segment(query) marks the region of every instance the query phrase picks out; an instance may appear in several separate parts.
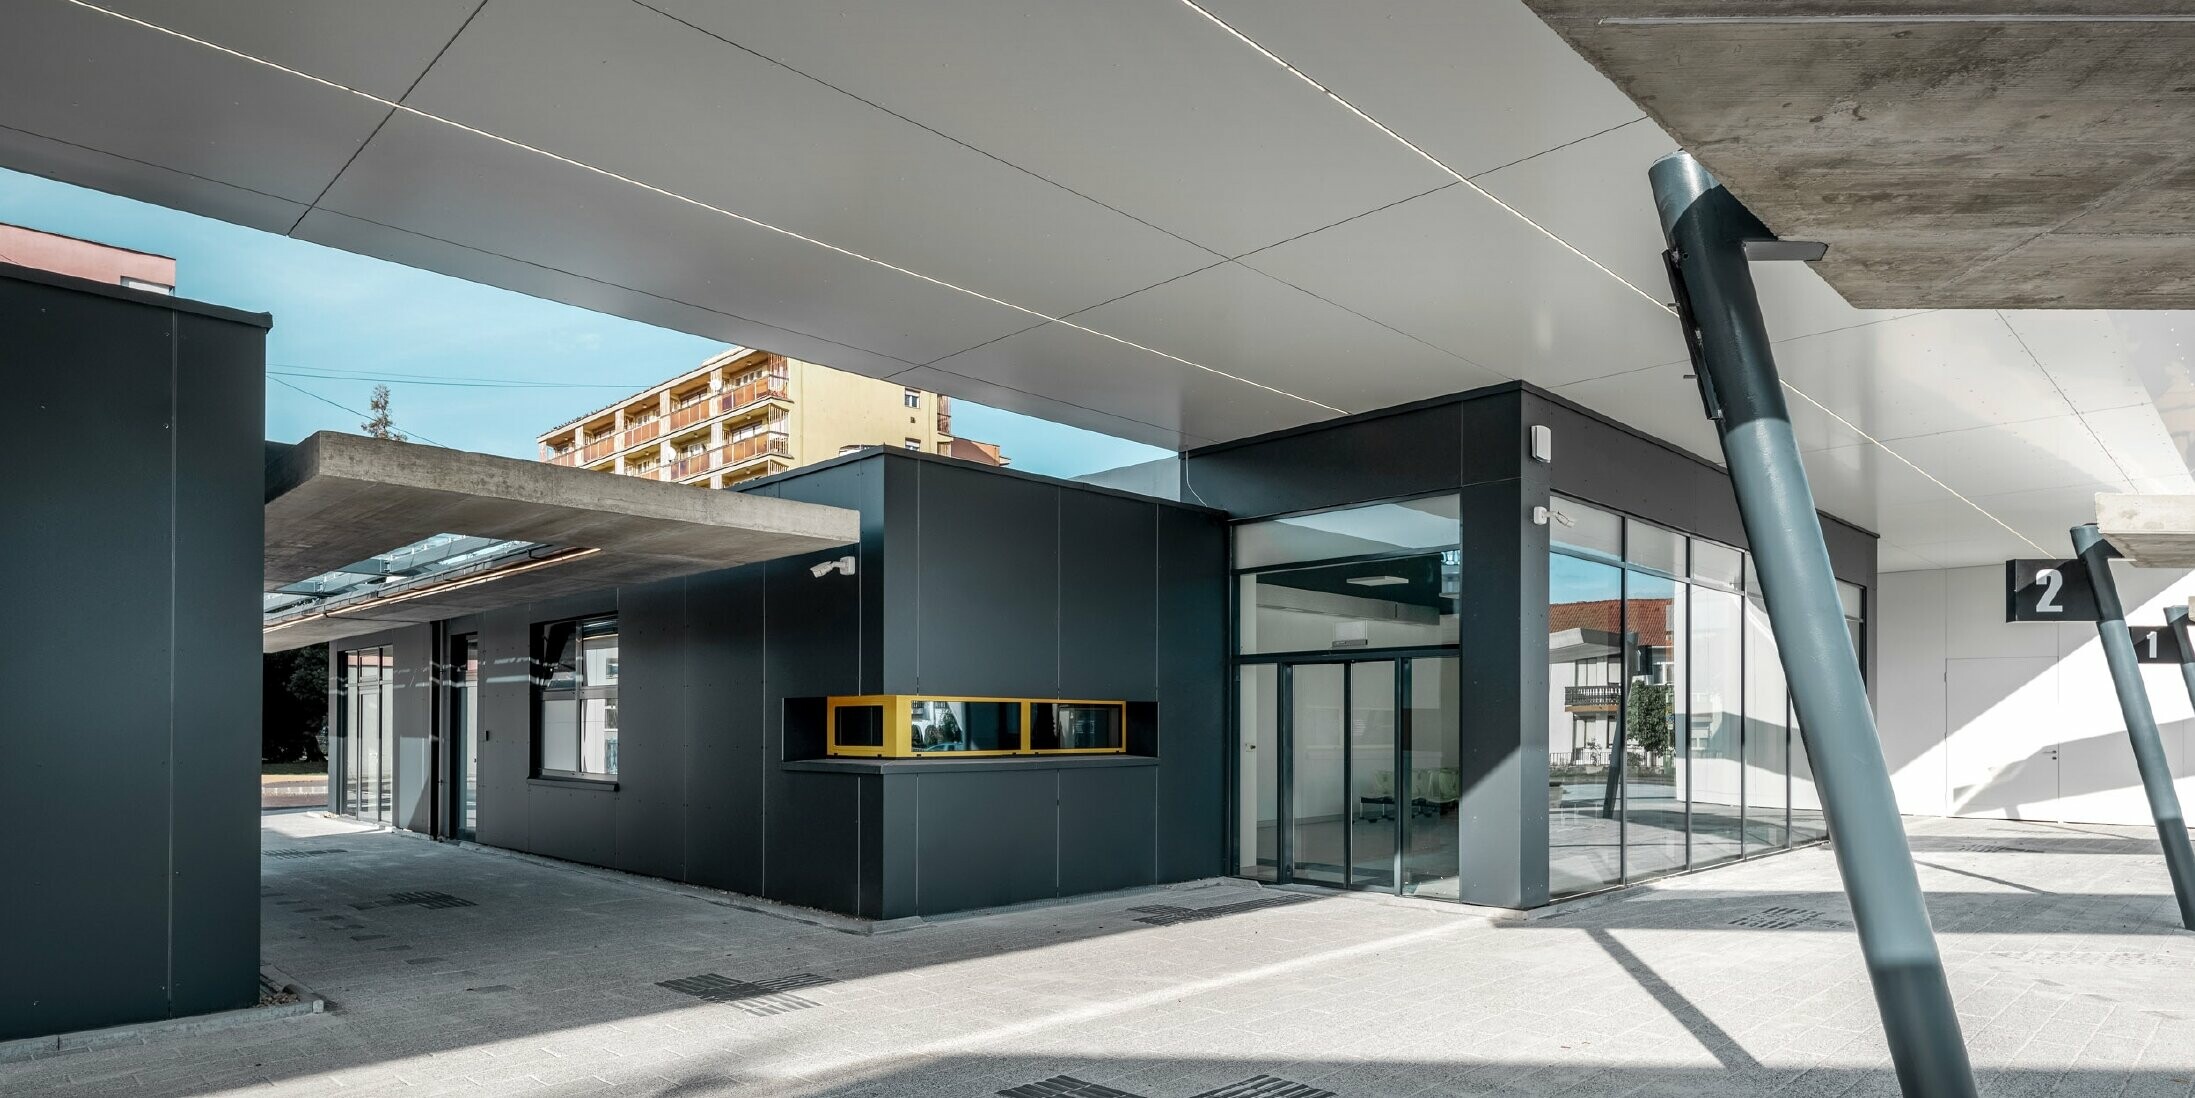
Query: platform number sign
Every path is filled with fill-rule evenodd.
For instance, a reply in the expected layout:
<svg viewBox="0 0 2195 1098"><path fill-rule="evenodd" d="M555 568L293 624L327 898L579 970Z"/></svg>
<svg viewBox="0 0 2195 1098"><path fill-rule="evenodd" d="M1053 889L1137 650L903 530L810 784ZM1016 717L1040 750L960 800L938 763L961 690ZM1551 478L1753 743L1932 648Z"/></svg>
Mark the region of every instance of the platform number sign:
<svg viewBox="0 0 2195 1098"><path fill-rule="evenodd" d="M2129 632L2139 663L2177 664L2181 662L2180 639L2170 626L2139 626L2129 625Z"/></svg>
<svg viewBox="0 0 2195 1098"><path fill-rule="evenodd" d="M2016 559L2006 561L2006 622L2062 621L2093 622L2100 616L2083 561L2076 559Z"/></svg>

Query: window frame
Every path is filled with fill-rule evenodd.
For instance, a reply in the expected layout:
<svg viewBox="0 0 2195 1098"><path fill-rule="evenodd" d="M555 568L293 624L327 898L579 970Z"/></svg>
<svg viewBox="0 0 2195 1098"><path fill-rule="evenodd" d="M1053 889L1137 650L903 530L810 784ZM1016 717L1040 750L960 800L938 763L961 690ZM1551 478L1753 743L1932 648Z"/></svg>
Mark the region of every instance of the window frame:
<svg viewBox="0 0 2195 1098"><path fill-rule="evenodd" d="M622 639L616 613L586 615L537 623L533 626L531 752L531 777L542 780L589 783L613 786L619 781L616 745L621 738L621 723L613 722L606 727L617 736L606 738L606 771L584 770L586 702L608 701L607 712L617 712L622 670L613 672L607 684L590 685L587 680L587 646L590 627L607 626L593 635ZM545 765L546 721L547 706L568 701L573 705L572 756L579 768L570 769L554 768ZM567 626L572 627L573 687L552 688L553 670L548 644L554 630Z"/></svg>

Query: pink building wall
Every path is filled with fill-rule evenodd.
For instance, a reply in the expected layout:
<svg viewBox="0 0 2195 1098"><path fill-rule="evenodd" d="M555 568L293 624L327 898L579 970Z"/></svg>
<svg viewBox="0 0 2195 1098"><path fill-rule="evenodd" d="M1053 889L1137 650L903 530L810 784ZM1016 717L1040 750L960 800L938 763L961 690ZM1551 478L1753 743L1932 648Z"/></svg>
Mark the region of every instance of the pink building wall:
<svg viewBox="0 0 2195 1098"><path fill-rule="evenodd" d="M169 258L41 231L0 223L0 261L110 284L120 284L125 277L171 289L175 283L176 260Z"/></svg>

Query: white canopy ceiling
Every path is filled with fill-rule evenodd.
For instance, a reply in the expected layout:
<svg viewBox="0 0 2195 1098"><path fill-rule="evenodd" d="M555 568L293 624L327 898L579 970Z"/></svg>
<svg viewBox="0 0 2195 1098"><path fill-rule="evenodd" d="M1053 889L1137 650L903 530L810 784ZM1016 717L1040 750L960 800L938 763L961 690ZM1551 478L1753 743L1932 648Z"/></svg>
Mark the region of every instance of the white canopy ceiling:
<svg viewBox="0 0 2195 1098"><path fill-rule="evenodd" d="M0 164L366 254L1176 448L1203 444L1518 377L1716 459L1671 317L1644 168L1675 144L1516 0L1110 0L1101 4L1015 0L837 0L828 4L725 0L228 0L18 0L0 37ZM1882 567L1895 570L2065 552L2065 528L2093 516L2093 492L2195 492L2169 417L2191 414L2184 313L1854 310L1801 265L1756 267L1821 505L1884 534Z"/></svg>

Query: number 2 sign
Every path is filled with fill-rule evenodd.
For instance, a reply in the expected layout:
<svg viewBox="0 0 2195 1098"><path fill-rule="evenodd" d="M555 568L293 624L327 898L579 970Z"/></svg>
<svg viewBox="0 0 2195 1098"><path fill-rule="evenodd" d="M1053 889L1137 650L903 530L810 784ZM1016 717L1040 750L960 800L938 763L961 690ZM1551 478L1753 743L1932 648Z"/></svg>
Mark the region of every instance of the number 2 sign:
<svg viewBox="0 0 2195 1098"><path fill-rule="evenodd" d="M2084 563L2080 560L2017 559L2006 561L2006 622L2054 621L2093 622L2098 620L2099 613Z"/></svg>

